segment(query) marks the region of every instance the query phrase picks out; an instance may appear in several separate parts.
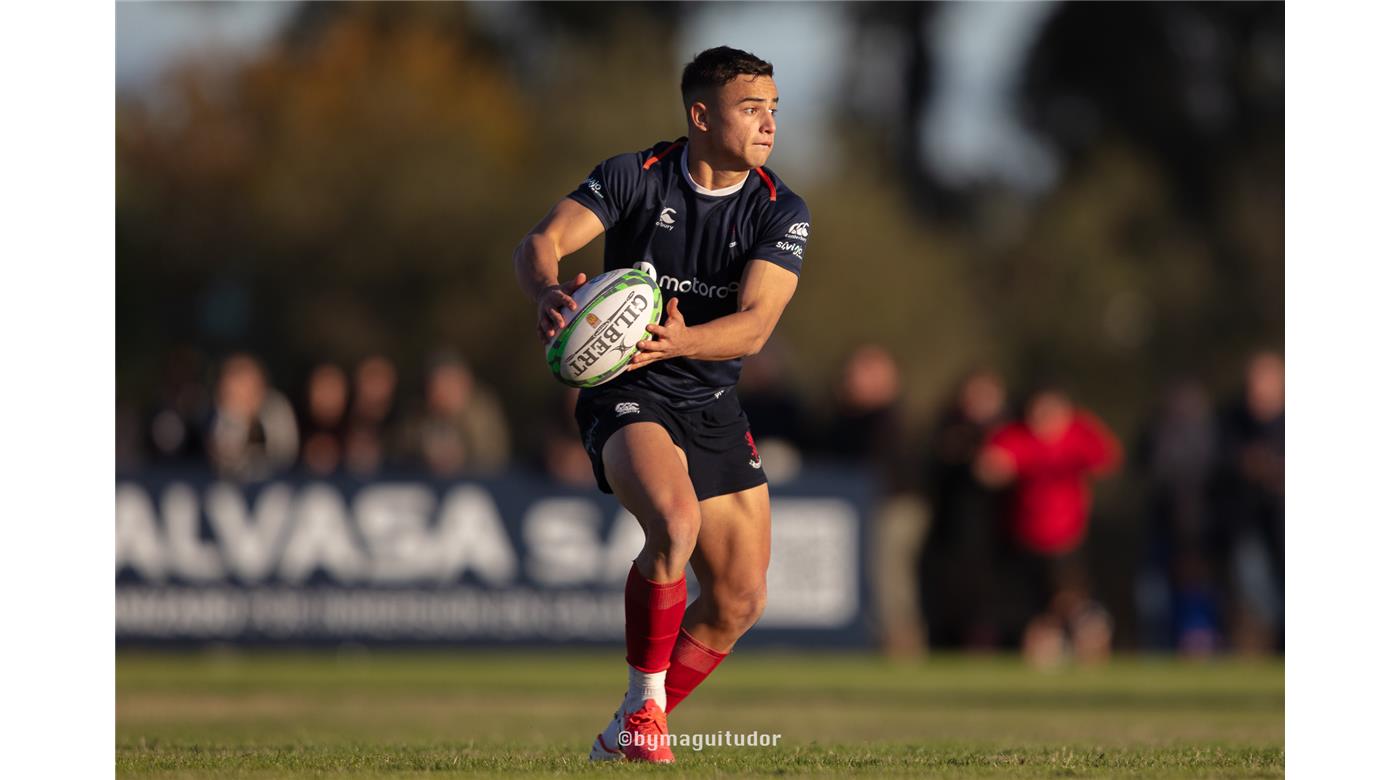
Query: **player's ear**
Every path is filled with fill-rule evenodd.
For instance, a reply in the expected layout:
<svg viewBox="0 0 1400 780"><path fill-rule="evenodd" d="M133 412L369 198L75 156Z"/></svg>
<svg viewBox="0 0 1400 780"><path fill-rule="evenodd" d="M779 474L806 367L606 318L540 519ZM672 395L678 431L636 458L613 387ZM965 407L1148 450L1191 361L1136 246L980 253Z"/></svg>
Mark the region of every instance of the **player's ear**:
<svg viewBox="0 0 1400 780"><path fill-rule="evenodd" d="M689 117L691 124L695 126L698 130L704 131L708 131L708 110L704 102L697 100L690 104L689 109Z"/></svg>

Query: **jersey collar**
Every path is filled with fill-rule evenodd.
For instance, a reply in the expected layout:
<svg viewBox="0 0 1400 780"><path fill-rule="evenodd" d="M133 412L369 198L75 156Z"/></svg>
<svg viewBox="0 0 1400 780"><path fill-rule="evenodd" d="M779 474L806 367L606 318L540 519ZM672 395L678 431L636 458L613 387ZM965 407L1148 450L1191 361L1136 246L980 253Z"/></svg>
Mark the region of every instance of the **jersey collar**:
<svg viewBox="0 0 1400 780"><path fill-rule="evenodd" d="M747 181L747 173L741 181L728 187L717 189L707 189L697 184L689 172L688 165L688 146L682 150L680 162L684 177L688 185L698 194L713 197L722 197L731 195L739 192Z"/></svg>

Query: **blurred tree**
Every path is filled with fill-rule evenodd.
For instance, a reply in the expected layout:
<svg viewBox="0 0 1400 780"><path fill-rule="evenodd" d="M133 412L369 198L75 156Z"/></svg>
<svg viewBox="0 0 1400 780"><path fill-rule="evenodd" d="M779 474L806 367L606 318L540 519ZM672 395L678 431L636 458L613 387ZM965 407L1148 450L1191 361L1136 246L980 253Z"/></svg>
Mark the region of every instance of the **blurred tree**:
<svg viewBox="0 0 1400 780"><path fill-rule="evenodd" d="M1087 398L1119 407L1105 412L1114 422L1126 424L1144 407L1140 393L1189 368L1224 384L1255 345L1280 341L1282 331L1283 232L1282 3L1058 3L1034 36L1014 97L1014 109L1061 161L1057 185L1039 195L994 182L954 185L914 159L931 103L945 85L933 47L953 8L949 5L871 3L860 5L852 16L863 56L854 58L845 119L856 159L867 158L902 182L908 212L943 244L934 262L961 266L939 272L970 284L964 308L984 314L980 322L1013 376L1025 376L1051 365L1082 382ZM903 89L878 89L893 77Z"/></svg>
<svg viewBox="0 0 1400 780"><path fill-rule="evenodd" d="M446 344L469 356L490 383L522 387L521 401L551 393L509 263L513 245L556 199L574 187L601 157L619 152L618 137L639 148L679 132L670 37L651 15L608 12L583 31L563 21L527 31L533 45L555 53L559 65L525 91L511 36L482 24L475 7L464 4L312 4L302 6L277 44L245 64L188 60L170 72L159 90L119 101L117 137L118 197L118 351L134 368L124 374L126 393L148 394L149 358L167 348L168 333L187 333L204 349L247 348L267 358L276 378L318 357L349 360L374 351L390 354L413 376L427 350ZM595 249L576 263L591 275L602 263ZM533 8L542 19L579 11ZM628 84L626 103L618 103L617 84ZM528 404L511 410L528 416Z"/></svg>

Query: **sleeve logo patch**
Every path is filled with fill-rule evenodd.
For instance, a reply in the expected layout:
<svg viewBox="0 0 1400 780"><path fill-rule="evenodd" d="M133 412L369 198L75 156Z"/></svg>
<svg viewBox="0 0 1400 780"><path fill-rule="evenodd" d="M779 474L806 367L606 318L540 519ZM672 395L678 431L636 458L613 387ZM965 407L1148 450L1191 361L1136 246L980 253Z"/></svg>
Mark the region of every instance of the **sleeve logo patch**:
<svg viewBox="0 0 1400 780"><path fill-rule="evenodd" d="M603 200L602 189L602 185L597 179L590 177L585 181L585 185L598 199Z"/></svg>
<svg viewBox="0 0 1400 780"><path fill-rule="evenodd" d="M787 241L780 241L775 245L778 250L788 252L799 258L803 256L804 247L803 245Z"/></svg>
<svg viewBox="0 0 1400 780"><path fill-rule="evenodd" d="M639 403L635 402L622 402L615 405L615 412L616 416L622 416L630 414L636 414L640 412Z"/></svg>
<svg viewBox="0 0 1400 780"><path fill-rule="evenodd" d="M806 222L793 223L788 227L786 238L803 241L805 242L809 236L810 223Z"/></svg>

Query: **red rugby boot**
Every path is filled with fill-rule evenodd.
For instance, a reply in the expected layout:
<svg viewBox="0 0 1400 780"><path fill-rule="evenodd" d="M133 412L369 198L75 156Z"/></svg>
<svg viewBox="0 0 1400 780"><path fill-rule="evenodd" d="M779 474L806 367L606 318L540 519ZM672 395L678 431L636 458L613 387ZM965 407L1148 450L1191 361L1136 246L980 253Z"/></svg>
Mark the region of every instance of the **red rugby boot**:
<svg viewBox="0 0 1400 780"><path fill-rule="evenodd" d="M666 713L653 699L646 699L642 708L626 715L623 725L624 740L620 734L619 744L624 755L628 760L656 763L674 763L674 756L670 746Z"/></svg>

